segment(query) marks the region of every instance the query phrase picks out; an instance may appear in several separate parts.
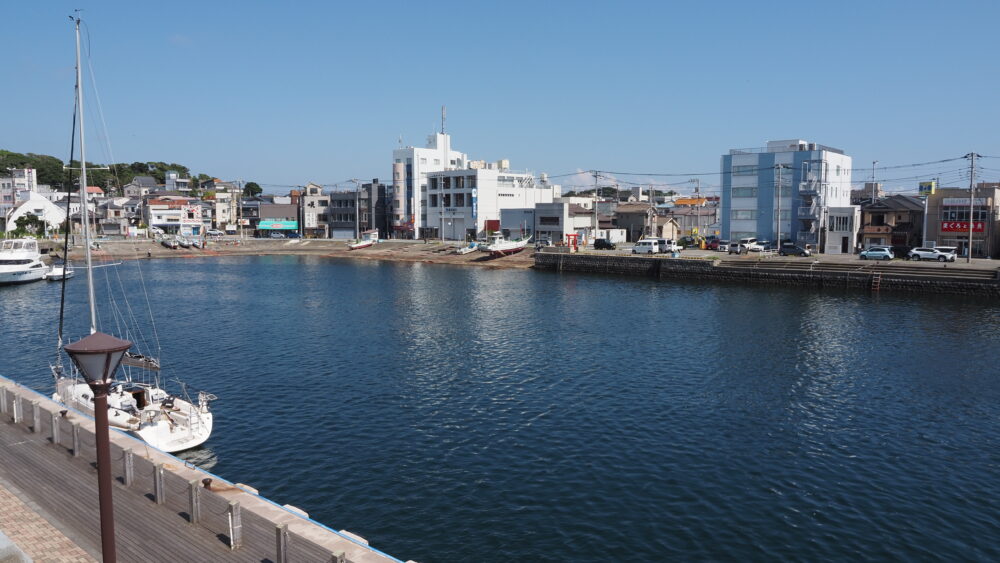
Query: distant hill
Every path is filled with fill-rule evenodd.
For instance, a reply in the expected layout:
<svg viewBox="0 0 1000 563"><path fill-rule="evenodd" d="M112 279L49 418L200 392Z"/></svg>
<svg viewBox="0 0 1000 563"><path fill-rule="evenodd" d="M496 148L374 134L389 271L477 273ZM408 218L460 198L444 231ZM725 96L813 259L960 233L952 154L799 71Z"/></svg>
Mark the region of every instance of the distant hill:
<svg viewBox="0 0 1000 563"><path fill-rule="evenodd" d="M150 162L116 163L108 165L88 162L88 184L101 187L109 192L113 192L132 181L135 176L145 175L155 178L158 183L165 183L165 172L169 170L177 171L182 178L191 178L199 182L214 178L206 174L192 175L188 167L176 163ZM51 185L56 188L63 188L68 180L75 186L79 173L79 161L74 161L70 166L78 170L64 170L64 161L52 156L29 153L23 154L0 149L0 174L6 174L7 168L35 168L38 183ZM97 170L104 167L109 170ZM68 176L72 172L72 181Z"/></svg>

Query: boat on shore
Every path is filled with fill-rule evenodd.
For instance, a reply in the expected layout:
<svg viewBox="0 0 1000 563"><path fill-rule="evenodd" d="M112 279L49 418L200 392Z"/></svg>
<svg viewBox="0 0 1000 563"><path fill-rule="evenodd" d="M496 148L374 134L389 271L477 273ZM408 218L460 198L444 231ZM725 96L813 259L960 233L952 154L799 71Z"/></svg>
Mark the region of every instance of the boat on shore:
<svg viewBox="0 0 1000 563"><path fill-rule="evenodd" d="M37 240L30 238L3 240L0 244L0 284L11 284L24 283L41 280L50 269L42 262Z"/></svg>
<svg viewBox="0 0 1000 563"><path fill-rule="evenodd" d="M349 250L356 250L372 246L378 242L378 232L377 228L372 230L361 232L361 238L354 242L349 244L348 245Z"/></svg>
<svg viewBox="0 0 1000 563"><path fill-rule="evenodd" d="M478 243L474 241L467 245L462 247L455 250L454 253L460 255L464 255L476 251L478 248Z"/></svg>
<svg viewBox="0 0 1000 563"><path fill-rule="evenodd" d="M496 232L489 236L487 243L478 247L480 251L487 252L493 257L498 257L505 256L517 253L523 250L531 240L530 236L524 239L510 240L506 239L501 232Z"/></svg>

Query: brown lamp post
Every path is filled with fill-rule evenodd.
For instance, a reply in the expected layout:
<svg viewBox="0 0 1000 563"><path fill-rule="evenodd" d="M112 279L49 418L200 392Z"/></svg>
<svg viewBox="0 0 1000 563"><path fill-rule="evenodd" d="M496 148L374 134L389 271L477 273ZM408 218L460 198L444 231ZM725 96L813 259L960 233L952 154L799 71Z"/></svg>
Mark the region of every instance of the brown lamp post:
<svg viewBox="0 0 1000 563"><path fill-rule="evenodd" d="M102 554L104 563L115 563L116 558L110 453L107 394L114 375L126 351L131 347L132 343L100 332L95 332L85 338L66 346L65 350L81 373L94 393L94 416L96 424L96 450L97 456Z"/></svg>

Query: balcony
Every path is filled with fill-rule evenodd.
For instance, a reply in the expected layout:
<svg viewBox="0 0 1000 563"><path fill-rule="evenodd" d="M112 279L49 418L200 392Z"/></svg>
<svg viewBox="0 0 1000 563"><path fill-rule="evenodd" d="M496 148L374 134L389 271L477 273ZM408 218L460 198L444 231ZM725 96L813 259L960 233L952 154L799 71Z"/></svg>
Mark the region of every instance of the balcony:
<svg viewBox="0 0 1000 563"><path fill-rule="evenodd" d="M799 193L805 195L819 195L825 191L826 186L827 185L817 181L812 180L799 183Z"/></svg>
<svg viewBox="0 0 1000 563"><path fill-rule="evenodd" d="M809 206L799 207L797 211L797 219L806 220L819 220L820 218L821 210L820 206Z"/></svg>

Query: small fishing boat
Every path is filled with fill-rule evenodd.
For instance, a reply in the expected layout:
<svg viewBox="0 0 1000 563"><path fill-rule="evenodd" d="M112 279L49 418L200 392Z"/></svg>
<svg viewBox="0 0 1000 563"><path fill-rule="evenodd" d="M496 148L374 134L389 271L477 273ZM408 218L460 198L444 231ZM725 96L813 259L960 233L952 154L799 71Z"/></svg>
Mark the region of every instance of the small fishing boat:
<svg viewBox="0 0 1000 563"><path fill-rule="evenodd" d="M489 236L487 243L484 245L479 245L479 251L487 252L493 257L499 257L513 254L522 251L531 240L530 235L527 239L507 240L501 232L496 232Z"/></svg>
<svg viewBox="0 0 1000 563"><path fill-rule="evenodd" d="M372 230L361 232L361 238L358 240L348 245L349 250L356 250L372 246L378 242L378 229Z"/></svg>
<svg viewBox="0 0 1000 563"><path fill-rule="evenodd" d="M474 241L465 246L455 250L455 254L462 255L467 254L473 252L478 249L478 244Z"/></svg>
<svg viewBox="0 0 1000 563"><path fill-rule="evenodd" d="M71 262L61 263L53 264L45 274L43 274L42 278L48 281L59 281L63 279L69 279L73 277L75 273L75 270Z"/></svg>

